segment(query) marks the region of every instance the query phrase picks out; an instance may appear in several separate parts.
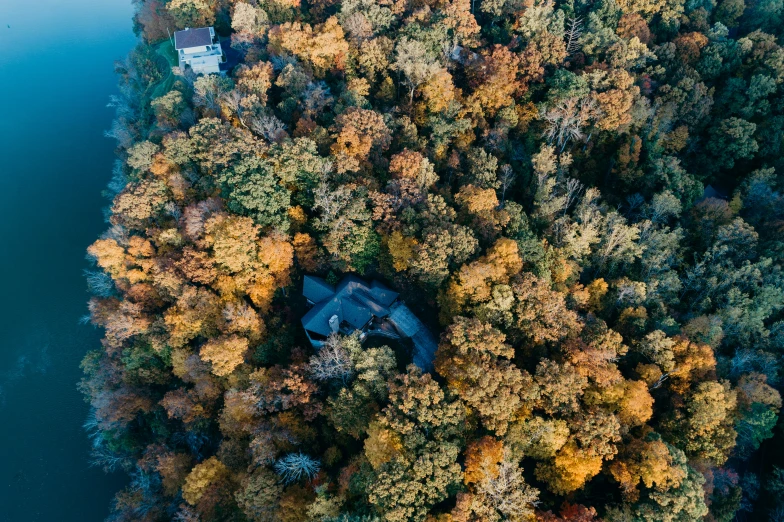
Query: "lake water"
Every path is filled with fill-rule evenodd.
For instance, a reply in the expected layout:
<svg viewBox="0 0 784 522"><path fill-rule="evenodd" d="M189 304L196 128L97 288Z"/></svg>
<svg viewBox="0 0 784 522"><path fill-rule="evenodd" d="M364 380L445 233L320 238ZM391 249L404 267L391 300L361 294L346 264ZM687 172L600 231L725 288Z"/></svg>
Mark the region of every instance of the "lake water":
<svg viewBox="0 0 784 522"><path fill-rule="evenodd" d="M89 465L89 442L81 427L88 410L75 386L82 375L78 364L86 351L98 346L99 332L78 322L86 312L87 294L81 272L87 266L83 252L105 226L100 209L108 203L99 194L111 175L114 143L102 135L111 123L112 110L105 106L116 89L113 61L124 57L134 44L131 0L0 0L0 522L96 522L105 519L113 493L125 483L122 474L107 475Z"/></svg>

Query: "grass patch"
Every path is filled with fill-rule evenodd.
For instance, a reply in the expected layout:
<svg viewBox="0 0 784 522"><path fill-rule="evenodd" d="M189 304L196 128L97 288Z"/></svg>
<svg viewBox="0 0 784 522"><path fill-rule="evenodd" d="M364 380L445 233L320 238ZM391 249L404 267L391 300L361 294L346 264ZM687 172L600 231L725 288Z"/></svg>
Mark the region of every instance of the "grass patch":
<svg viewBox="0 0 784 522"><path fill-rule="evenodd" d="M168 39L158 44L154 47L155 51L160 58L160 67L163 71L165 75L163 79L150 90L149 95L150 100L163 96L172 88L174 81L174 74L170 71L179 64L177 53L172 43Z"/></svg>

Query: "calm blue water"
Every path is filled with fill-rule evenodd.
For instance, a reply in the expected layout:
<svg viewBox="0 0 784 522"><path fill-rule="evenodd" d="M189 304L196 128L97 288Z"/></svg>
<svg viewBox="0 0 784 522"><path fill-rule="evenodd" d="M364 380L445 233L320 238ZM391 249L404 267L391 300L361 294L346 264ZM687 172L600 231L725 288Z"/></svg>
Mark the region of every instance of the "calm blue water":
<svg viewBox="0 0 784 522"><path fill-rule="evenodd" d="M88 409L75 387L80 377L79 361L87 350L98 346L99 332L77 323L85 311L86 292L81 272L85 267L84 250L103 229L100 192L111 174L114 143L101 134L111 123L112 111L106 107L110 94L116 92L113 61L126 55L136 41L132 29L130 0L0 0L0 522L98 522L106 516L113 492L123 485L122 475L108 476L88 465L89 443L81 427Z"/></svg>

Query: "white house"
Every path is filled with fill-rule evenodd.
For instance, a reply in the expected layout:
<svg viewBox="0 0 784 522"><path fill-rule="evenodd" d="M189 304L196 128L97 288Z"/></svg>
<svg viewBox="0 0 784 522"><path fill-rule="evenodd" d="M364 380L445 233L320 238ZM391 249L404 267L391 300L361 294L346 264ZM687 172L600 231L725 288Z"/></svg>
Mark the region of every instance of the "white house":
<svg viewBox="0 0 784 522"><path fill-rule="evenodd" d="M220 73L220 66L225 60L221 46L213 27L191 29L187 28L184 30L175 32L174 36L175 42L175 48L178 54L179 65L182 69L187 65L191 67L196 74Z"/></svg>

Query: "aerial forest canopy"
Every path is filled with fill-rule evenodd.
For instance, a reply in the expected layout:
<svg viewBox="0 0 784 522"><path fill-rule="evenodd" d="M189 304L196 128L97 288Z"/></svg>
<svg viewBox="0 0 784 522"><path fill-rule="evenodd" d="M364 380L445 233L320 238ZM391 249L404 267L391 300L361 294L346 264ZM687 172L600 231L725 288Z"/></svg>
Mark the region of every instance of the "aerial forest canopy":
<svg viewBox="0 0 784 522"><path fill-rule="evenodd" d="M90 321L106 333L101 346L85 356L82 389L93 408L89 421L97 465L129 472L130 484L114 500L110 521L352 522L607 521L784 520L784 433L779 422L784 344L784 160L784 4L779 0L166 0L136 0L136 27L143 40L117 68L122 82L112 129L120 157L108 188L108 229L89 249ZM302 328L302 276L314 273L335 282L348 273L382 281L398 293L440 341L431 372L414 367L404 348L334 334L319 351L312 348ZM227 53L240 59L227 75L198 75L176 66L168 32L213 25Z"/></svg>

